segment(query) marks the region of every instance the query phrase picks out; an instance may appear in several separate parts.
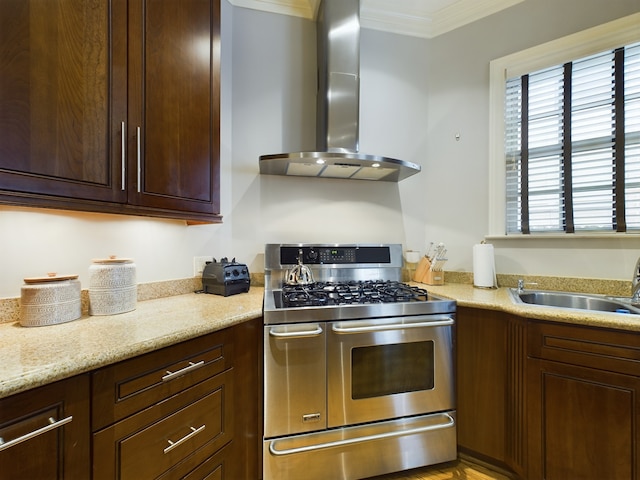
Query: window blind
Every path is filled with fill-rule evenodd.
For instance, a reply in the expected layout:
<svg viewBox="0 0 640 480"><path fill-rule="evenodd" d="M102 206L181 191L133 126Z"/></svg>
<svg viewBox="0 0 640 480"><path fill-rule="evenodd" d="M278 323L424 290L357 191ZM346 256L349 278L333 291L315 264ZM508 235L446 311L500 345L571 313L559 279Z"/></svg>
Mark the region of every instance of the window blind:
<svg viewBox="0 0 640 480"><path fill-rule="evenodd" d="M505 102L506 218L507 233L626 231L640 229L640 43L614 51L608 51L507 80Z"/></svg>
<svg viewBox="0 0 640 480"><path fill-rule="evenodd" d="M624 99L625 121L624 125L625 157L625 198L627 229L640 230L640 43L626 48L624 52Z"/></svg>

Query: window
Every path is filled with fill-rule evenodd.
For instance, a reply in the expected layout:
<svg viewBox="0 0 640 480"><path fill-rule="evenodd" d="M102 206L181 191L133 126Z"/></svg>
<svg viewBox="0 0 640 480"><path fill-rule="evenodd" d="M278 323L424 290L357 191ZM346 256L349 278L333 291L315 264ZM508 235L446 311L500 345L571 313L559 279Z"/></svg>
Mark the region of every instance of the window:
<svg viewBox="0 0 640 480"><path fill-rule="evenodd" d="M623 231L640 229L640 177L640 43L604 52L506 80L505 136L507 233L598 231Z"/></svg>
<svg viewBox="0 0 640 480"><path fill-rule="evenodd" d="M502 189L503 200L493 199L493 205L504 205L502 222L495 222L496 211L492 211L492 234L517 234L621 232L640 233L640 34L637 28L638 14L492 63L492 146L491 159L494 164L492 179L497 182L496 172L501 172ZM503 100L494 102L499 86ZM620 22L628 22L628 30L620 26ZM496 161L502 161L503 167L495 168Z"/></svg>

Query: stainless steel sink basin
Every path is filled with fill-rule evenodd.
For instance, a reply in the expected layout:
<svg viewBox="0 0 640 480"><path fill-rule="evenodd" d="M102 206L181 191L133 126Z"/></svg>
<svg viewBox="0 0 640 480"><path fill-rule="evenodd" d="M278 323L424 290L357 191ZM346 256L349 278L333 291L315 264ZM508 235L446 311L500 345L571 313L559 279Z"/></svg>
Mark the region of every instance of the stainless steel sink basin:
<svg viewBox="0 0 640 480"><path fill-rule="evenodd" d="M593 311L640 315L640 309L631 305L630 301L622 299L597 295L565 292L559 292L535 290L523 290L519 292L517 289L512 288L509 291L515 303L523 303L532 305Z"/></svg>

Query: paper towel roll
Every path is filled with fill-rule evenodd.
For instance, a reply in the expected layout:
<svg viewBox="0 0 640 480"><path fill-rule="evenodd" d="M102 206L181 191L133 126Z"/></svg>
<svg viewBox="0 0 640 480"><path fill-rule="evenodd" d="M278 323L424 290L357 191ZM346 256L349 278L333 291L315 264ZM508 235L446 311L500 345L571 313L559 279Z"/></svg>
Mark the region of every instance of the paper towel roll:
<svg viewBox="0 0 640 480"><path fill-rule="evenodd" d="M473 277L474 287L492 288L496 286L496 277L494 255L494 248L492 244L476 244L473 248Z"/></svg>

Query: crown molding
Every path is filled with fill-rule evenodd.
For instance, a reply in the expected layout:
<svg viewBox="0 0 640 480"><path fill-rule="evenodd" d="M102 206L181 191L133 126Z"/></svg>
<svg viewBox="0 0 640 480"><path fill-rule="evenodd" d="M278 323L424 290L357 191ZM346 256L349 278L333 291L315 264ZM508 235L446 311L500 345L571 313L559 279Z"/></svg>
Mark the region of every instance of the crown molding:
<svg viewBox="0 0 640 480"><path fill-rule="evenodd" d="M441 9L434 13L434 23L430 38L437 36L478 20L508 8L524 1L525 0L459 0L452 4Z"/></svg>
<svg viewBox="0 0 640 480"><path fill-rule="evenodd" d="M233 5L237 7L241 7L273 13L299 17L315 20L320 0L227 0Z"/></svg>
<svg viewBox="0 0 640 480"><path fill-rule="evenodd" d="M525 0L361 0L361 27L404 35L426 38L432 38L510 7ZM299 17L315 21L320 0L227 0L234 6Z"/></svg>

